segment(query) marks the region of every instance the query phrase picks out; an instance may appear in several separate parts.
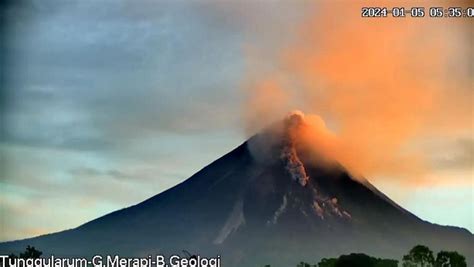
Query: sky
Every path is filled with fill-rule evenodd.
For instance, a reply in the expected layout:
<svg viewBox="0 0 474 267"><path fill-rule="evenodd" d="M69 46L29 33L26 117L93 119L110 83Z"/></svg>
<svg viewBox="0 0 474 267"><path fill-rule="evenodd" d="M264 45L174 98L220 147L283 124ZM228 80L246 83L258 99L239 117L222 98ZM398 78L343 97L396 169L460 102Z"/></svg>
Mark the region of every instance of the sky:
<svg viewBox="0 0 474 267"><path fill-rule="evenodd" d="M266 122L260 120L258 126L248 127L248 99L256 90L246 88L262 73L287 71L289 67L280 62L282 51L292 50L305 21L318 4L306 2L272 1L249 2L203 1L91 1L32 0L28 1L11 1L2 7L1 75L0 188L0 241L19 239L76 227L88 221L118 209L135 204L176 185L243 142ZM473 214L474 193L472 159L474 150L472 110L472 105L463 111L469 120L463 130L442 139L423 139L425 143L418 148L433 167L423 175L433 182L415 185L375 175L367 178L391 198L424 220L445 225L456 225L474 231ZM466 95L472 101L472 86ZM472 78L472 64L467 75Z"/></svg>

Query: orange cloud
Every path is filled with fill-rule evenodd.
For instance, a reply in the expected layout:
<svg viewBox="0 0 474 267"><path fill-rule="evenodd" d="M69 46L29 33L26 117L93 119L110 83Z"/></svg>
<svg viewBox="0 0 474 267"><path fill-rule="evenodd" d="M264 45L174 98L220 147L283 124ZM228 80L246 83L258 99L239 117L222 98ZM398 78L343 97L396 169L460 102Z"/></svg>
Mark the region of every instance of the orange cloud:
<svg viewBox="0 0 474 267"><path fill-rule="evenodd" d="M472 21L464 19L401 18L382 18L376 19L360 18L360 4L324 3L316 7L314 13L299 29L299 38L282 51L275 61L276 71L259 75L252 69L252 80L247 90L249 97L245 107L249 131L253 131L272 120L279 118L288 110L299 109L319 116L306 118L313 126L307 128L301 136L313 143L318 151L325 156L338 161L354 173L374 177L380 176L403 177L411 182L425 183L428 166L424 152L412 145L424 137L447 137L459 134L473 134L472 109L473 89L472 74L472 39L467 38L472 32ZM324 118L330 129L321 126L320 117Z"/></svg>

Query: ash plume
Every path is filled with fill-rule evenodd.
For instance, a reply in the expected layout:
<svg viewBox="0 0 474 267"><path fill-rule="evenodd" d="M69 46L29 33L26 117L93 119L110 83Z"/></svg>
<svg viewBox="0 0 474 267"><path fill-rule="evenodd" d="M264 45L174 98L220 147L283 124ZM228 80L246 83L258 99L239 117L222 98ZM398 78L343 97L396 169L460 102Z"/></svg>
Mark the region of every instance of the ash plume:
<svg viewBox="0 0 474 267"><path fill-rule="evenodd" d="M444 138L462 135L473 136L472 113L472 68L470 64L474 61L469 40L473 30L468 21L424 20L387 18L376 22L360 18L360 5L344 3L336 6L344 20L334 18L327 9L336 7L320 3L306 21L294 31L300 33L292 44L283 48L273 62L275 66L271 71L267 69L258 70L258 66L252 65L248 80L244 87L249 99L244 106L247 130L253 134L269 122L281 120L286 112L297 108L305 111L306 127L299 128L298 137L315 149L321 157L339 162L355 174L376 177L396 177L400 181L416 184L425 183L424 176L429 167L426 156L419 146L420 140L432 138ZM289 169L300 170L300 164L294 157L284 156L291 163ZM256 53L249 56L249 62L257 62ZM287 148L284 155L293 155L292 150Z"/></svg>
<svg viewBox="0 0 474 267"><path fill-rule="evenodd" d="M305 186L309 179L304 166L302 162L298 157L297 152L294 146L290 143L285 145L281 152L280 158L284 161L285 167L289 174L291 175L292 179L300 183L300 185Z"/></svg>
<svg viewBox="0 0 474 267"><path fill-rule="evenodd" d="M302 161L299 159L295 145L295 138L297 138L295 133L303 122L304 118L304 114L300 111L296 111L288 115L284 122L285 131L284 132L285 135L284 140L283 147L281 151L280 159L284 162L285 167L287 171L291 176L293 180L297 181L301 186L305 186L309 179Z"/></svg>

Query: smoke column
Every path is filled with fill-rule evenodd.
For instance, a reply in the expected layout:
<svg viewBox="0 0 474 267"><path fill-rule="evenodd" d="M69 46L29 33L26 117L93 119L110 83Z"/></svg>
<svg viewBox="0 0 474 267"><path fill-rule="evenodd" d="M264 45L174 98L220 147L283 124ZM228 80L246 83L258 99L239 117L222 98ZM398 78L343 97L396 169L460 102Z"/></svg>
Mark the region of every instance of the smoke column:
<svg viewBox="0 0 474 267"><path fill-rule="evenodd" d="M473 88L472 52L473 26L470 19L449 20L438 20L427 17L422 19L410 18L391 18L375 19L361 18L359 4L348 5L339 2L326 7L324 3L316 5L312 14L296 31L298 37L280 51L273 61L276 67L269 71L249 63L249 76L244 87L248 97L244 107L248 134L255 133L263 126L280 119L289 111L297 109L304 111L307 126L298 136L323 156L339 162L357 175L397 177L415 182L422 182L424 173L429 168L422 150L416 144L427 137L445 139L457 135L473 136L472 112ZM257 61L254 53L249 55L249 62ZM393 6L394 2L387 2L387 6Z"/></svg>

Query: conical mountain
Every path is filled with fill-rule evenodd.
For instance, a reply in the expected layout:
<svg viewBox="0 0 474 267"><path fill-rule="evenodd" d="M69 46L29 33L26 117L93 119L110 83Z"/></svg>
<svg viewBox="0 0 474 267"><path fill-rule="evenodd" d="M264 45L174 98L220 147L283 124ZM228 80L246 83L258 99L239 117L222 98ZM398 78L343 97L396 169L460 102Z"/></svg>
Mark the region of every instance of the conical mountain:
<svg viewBox="0 0 474 267"><path fill-rule="evenodd" d="M353 252L361 252L380 257L399 258L416 244L426 244L434 250L455 250L466 256L471 265L474 258L473 252L474 236L463 228L440 226L421 220L392 201L367 181L361 178L355 179L341 165L326 162L318 163L307 149L297 146L290 131L301 123L301 115L294 114L251 138L235 149L201 170L182 183L141 203L109 214L70 230L23 240L0 243L1 254L22 251L28 244L37 247L46 255L65 256L89 256L100 254L135 256L183 254L183 250L202 256L221 256L222 266L295 266L297 262L304 261L315 263L323 257L330 257Z"/></svg>

